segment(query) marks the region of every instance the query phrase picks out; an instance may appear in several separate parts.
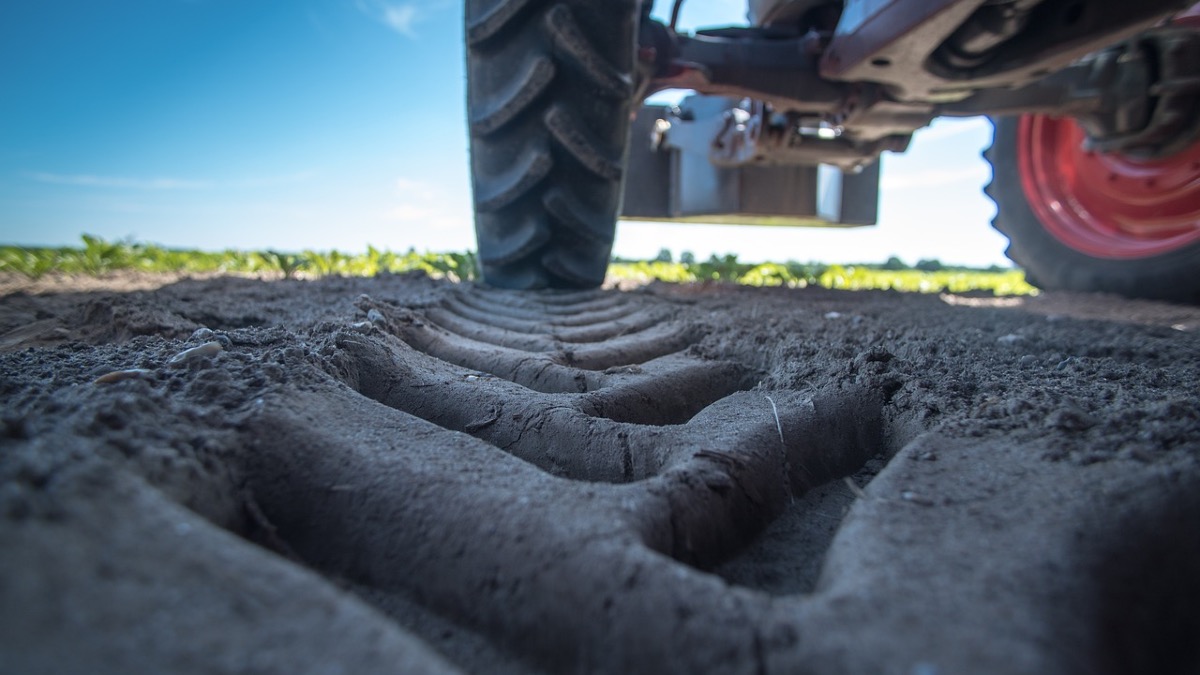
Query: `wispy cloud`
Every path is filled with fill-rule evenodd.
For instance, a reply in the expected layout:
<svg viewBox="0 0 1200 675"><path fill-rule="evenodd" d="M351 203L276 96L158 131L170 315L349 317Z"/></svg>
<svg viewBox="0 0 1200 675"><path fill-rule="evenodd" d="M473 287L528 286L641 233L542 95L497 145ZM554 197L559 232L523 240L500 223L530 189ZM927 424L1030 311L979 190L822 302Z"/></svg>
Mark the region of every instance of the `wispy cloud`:
<svg viewBox="0 0 1200 675"><path fill-rule="evenodd" d="M214 184L208 181L179 179L166 177L138 178L84 174L62 174L43 172L28 172L29 177L37 181L52 184L90 187L147 190L189 190L211 188Z"/></svg>
<svg viewBox="0 0 1200 675"><path fill-rule="evenodd" d="M469 209L465 220L463 215L447 197L445 186L437 182L411 178L402 176L394 179L395 202L387 211L385 217L387 221L406 223L420 223L423 227L440 228L452 230L456 228L470 228L470 220Z"/></svg>
<svg viewBox="0 0 1200 675"><path fill-rule="evenodd" d="M396 178L395 184L397 191L402 194L408 196L429 196L436 191L436 186L426 182L405 177Z"/></svg>
<svg viewBox="0 0 1200 675"><path fill-rule="evenodd" d="M441 211L433 207L410 204L402 204L388 210L387 215L388 220L402 222L417 222L427 220L434 216L441 215Z"/></svg>
<svg viewBox="0 0 1200 675"><path fill-rule="evenodd" d="M237 180L225 181L183 179L168 177L153 177L149 178L87 174L68 174L34 171L25 172L27 176L33 180L48 184L109 189L160 191L179 190L199 190L219 188L263 188L294 184L308 181L317 175L316 171L309 170L289 174L254 176Z"/></svg>
<svg viewBox="0 0 1200 675"><path fill-rule="evenodd" d="M416 37L413 27L418 18L418 10L414 5L408 4L403 5L391 6L384 8L383 19L386 24L398 33L411 37Z"/></svg>
<svg viewBox="0 0 1200 675"><path fill-rule="evenodd" d="M439 213L439 209L435 207L436 197L438 193L437 186L424 181L399 176L394 183L395 189L402 202L388 210L387 216L388 220L404 222L410 222L426 220Z"/></svg>
<svg viewBox="0 0 1200 675"><path fill-rule="evenodd" d="M318 172L314 170L307 170L288 174L257 176L246 178L230 183L231 187L248 188L254 188L273 187L296 184L306 182L318 176Z"/></svg>
<svg viewBox="0 0 1200 675"><path fill-rule="evenodd" d="M414 39L418 37L416 26L427 19L435 12L449 6L447 0L437 0L422 2L399 2L392 0L357 0L356 5L361 12L403 36Z"/></svg>

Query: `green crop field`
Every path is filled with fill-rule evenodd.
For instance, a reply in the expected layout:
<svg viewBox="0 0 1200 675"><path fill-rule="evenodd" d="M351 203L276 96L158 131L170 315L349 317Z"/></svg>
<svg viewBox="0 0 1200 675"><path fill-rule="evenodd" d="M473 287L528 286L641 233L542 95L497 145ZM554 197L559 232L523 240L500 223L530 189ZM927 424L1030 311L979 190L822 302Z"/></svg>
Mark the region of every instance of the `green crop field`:
<svg viewBox="0 0 1200 675"><path fill-rule="evenodd" d="M80 247L35 248L0 245L0 273L17 274L34 281L48 275L98 275L125 270L153 273L209 274L214 273L282 275L286 278L314 278L333 275L362 276L420 271L441 279L470 280L476 278L476 261L474 253L399 253L370 247L363 253L303 251L297 252L227 250L219 252L168 249L157 245L125 241L112 242L84 234ZM655 261L615 261L609 268L610 281L723 282L755 286L820 287L851 290L886 289L915 292L946 292L989 291L999 295L1019 295L1035 293L1021 270L997 268L983 270L944 268L935 261L923 261L912 269L893 259L885 264L830 265L798 262L750 264L738 262L735 256L713 257L706 261L695 262L688 253L683 256L687 262L675 262L666 250Z"/></svg>

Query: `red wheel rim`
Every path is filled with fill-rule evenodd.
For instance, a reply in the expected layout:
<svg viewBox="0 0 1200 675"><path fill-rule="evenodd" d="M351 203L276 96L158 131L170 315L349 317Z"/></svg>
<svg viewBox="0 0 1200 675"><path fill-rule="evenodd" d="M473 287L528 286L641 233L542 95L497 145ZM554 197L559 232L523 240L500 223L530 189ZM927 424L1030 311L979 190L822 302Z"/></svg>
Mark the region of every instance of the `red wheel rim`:
<svg viewBox="0 0 1200 675"><path fill-rule="evenodd" d="M1018 126L1017 158L1022 187L1030 207L1049 233L1070 248L1095 257L1115 259L1144 258L1168 253L1200 241L1200 141L1169 157L1147 161L1120 154L1104 154L1083 150L1084 132L1072 119L1037 115L1023 115Z"/></svg>

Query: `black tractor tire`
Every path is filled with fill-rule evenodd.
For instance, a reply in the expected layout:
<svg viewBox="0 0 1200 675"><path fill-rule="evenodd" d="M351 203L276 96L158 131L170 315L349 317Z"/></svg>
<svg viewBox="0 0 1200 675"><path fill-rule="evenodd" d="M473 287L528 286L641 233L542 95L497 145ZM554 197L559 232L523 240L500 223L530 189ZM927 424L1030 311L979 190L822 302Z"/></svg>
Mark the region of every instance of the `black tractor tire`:
<svg viewBox="0 0 1200 675"><path fill-rule="evenodd" d="M467 77L467 105L478 256L483 280L491 286L516 289L597 287L602 284L608 266L622 194L625 158L636 92L634 75L640 2L632 0L467 0L465 8Z"/></svg>
<svg viewBox="0 0 1200 675"><path fill-rule="evenodd" d="M1006 255L1024 270L1029 283L1044 289L1115 293L1129 297L1192 303L1200 302L1200 243L1195 243L1160 254L1137 257L1099 257L1076 249L1049 231L1032 208L1022 184L1018 161L1019 117L993 118L994 130L993 143L983 156L992 166L993 178L984 191L996 204L998 210L992 225L1010 240Z"/></svg>

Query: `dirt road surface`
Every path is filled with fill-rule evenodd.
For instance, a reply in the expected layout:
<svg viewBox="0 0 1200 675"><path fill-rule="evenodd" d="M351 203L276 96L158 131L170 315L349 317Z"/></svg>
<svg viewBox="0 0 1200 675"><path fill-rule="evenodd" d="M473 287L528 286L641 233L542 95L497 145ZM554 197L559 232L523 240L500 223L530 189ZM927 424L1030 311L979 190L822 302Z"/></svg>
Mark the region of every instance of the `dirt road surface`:
<svg viewBox="0 0 1200 675"><path fill-rule="evenodd" d="M1023 299L665 284L624 291L517 294L411 276L312 281L181 280L158 289L18 291L0 297L0 667L4 673L897 673L1195 673L1200 662L1200 308L1058 294Z"/></svg>

